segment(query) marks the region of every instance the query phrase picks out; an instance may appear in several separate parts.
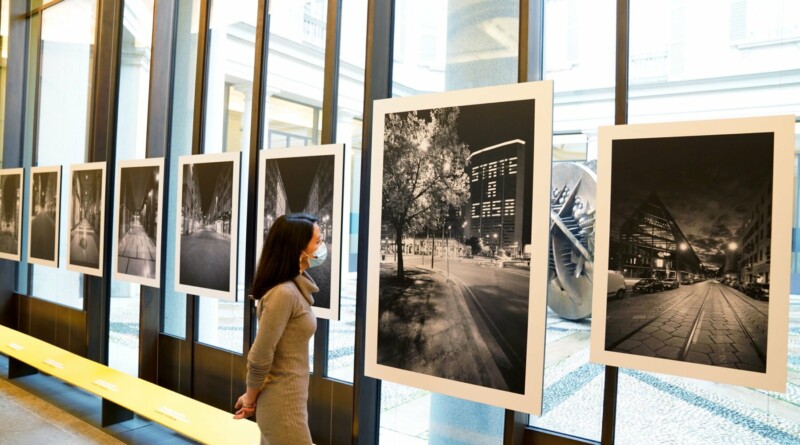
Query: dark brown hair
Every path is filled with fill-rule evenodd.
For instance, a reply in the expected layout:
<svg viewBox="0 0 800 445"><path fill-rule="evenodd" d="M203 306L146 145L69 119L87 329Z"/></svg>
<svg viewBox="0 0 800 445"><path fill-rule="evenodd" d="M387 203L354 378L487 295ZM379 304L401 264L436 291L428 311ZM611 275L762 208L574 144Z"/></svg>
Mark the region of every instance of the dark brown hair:
<svg viewBox="0 0 800 445"><path fill-rule="evenodd" d="M264 245L253 281L252 290L253 299L260 299L274 286L293 279L300 273L299 260L301 253L307 246L313 237L315 224L319 221L314 216L303 213L297 213L280 216L270 229Z"/></svg>

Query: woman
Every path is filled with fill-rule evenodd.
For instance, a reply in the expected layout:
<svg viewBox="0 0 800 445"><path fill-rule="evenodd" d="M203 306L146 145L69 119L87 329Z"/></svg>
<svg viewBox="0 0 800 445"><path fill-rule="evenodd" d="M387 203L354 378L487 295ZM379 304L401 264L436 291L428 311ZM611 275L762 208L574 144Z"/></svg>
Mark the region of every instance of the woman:
<svg viewBox="0 0 800 445"><path fill-rule="evenodd" d="M305 270L324 262L327 252L315 217L305 214L292 214L279 217L269 231L253 282L253 295L258 301L258 332L248 355L246 392L237 400L235 418L240 419L256 414L256 420L262 434L261 445L312 444L308 424L307 404L309 377L309 364L308 343L316 328L316 321L311 308L313 301L311 294L319 290Z"/></svg>

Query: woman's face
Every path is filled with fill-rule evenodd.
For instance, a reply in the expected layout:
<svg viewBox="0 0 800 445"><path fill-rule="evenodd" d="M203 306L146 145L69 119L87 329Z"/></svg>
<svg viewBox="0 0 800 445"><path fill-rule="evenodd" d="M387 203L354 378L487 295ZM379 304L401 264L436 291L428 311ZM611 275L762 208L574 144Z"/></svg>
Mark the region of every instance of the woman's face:
<svg viewBox="0 0 800 445"><path fill-rule="evenodd" d="M310 257L313 257L317 249L324 241L322 238L319 226L315 223L312 237L310 241L304 250L305 254Z"/></svg>

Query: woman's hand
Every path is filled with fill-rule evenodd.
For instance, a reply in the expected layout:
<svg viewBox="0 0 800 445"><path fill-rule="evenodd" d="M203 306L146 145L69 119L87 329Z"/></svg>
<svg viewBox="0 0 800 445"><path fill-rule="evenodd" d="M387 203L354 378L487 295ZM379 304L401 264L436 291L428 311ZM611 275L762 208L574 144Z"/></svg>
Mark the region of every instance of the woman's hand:
<svg viewBox="0 0 800 445"><path fill-rule="evenodd" d="M235 405L236 413L235 411L234 419L241 419L249 417L253 415L255 411L256 405L256 401L255 397L251 402L247 400L247 393L246 393L239 397Z"/></svg>

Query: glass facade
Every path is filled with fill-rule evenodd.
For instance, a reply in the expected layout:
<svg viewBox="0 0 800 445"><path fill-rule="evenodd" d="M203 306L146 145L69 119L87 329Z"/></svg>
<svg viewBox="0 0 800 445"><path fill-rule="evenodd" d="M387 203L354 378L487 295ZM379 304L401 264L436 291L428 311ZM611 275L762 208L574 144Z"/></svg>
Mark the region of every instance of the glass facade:
<svg viewBox="0 0 800 445"><path fill-rule="evenodd" d="M327 0L270 0L269 29L260 30L257 18L262 0L177 0L170 37L153 34L154 0L123 0L115 149L116 161L146 158L151 54L160 37L173 46L172 91L165 178L165 274L162 287L161 333L239 355L247 348L249 307L245 269L247 246L254 236L247 233L250 150L318 145L330 138L323 130L331 67L326 65L329 5ZM616 97L616 6L612 0L544 0L542 48L527 48L543 55L542 78L554 81L553 161L595 169L598 127L614 123L615 105L627 99L629 123L638 123L788 114L800 117L800 6L794 0L630 1L628 98ZM791 443L799 441L800 397L800 296L790 297L789 383L785 394L620 369L615 443L727 443L732 433L744 443ZM518 82L520 7L519 0L395 0L390 68L391 96L400 97ZM89 161L94 81L97 0L63 0L32 14L28 19L29 93L25 166L62 166L60 213L68 214L69 166ZM232 302L175 292L175 248L179 157L196 153L241 152L237 300ZM314 369L314 374L347 386L359 379L355 360L357 256L365 251L358 244L360 209L363 132L364 108L368 0L341 0L338 62L332 142L345 144L344 215L340 321L332 321L310 341L327 345L326 369ZM598 442L601 436L605 368L589 361L590 316L574 320L548 309L542 416L528 418L529 427ZM504 444L504 410L383 381L377 411L380 444ZM621 239L619 269L631 276L659 274L679 279L697 274L697 262L682 253L683 235L674 231L655 199L633 217ZM470 171L481 187L480 202L470 202L471 214L495 254L524 255L510 225L516 196L501 188L499 179L516 180L516 158L510 146L499 161L476 160ZM136 376L139 366L140 286L110 279L108 364ZM61 221L60 268L34 265L20 271L20 289L35 297L85 311L85 275L65 270L67 229ZM8 0L0 0L0 132L4 126L8 45ZM792 249L792 293L800 295L800 186L796 180L792 195L795 215ZM266 70L260 90L253 84L258 36L266 38ZM771 254L756 246L741 263L755 268ZM257 147L251 147L254 117L263 134ZM742 244L757 245L762 236L755 227ZM800 123L796 127L797 177L800 161Z"/></svg>
<svg viewBox="0 0 800 445"><path fill-rule="evenodd" d="M62 223L59 228L58 267L33 266L31 295L75 308L83 308L83 275L65 269L69 230L63 220L63 215L68 215L70 182L69 165L88 162L88 140L91 92L93 81L95 25L97 4L95 0L66 0L39 13L41 30L40 40L30 42L37 45L40 61L38 84L38 112L36 116L35 158L33 162L37 166L62 166L60 212Z"/></svg>

